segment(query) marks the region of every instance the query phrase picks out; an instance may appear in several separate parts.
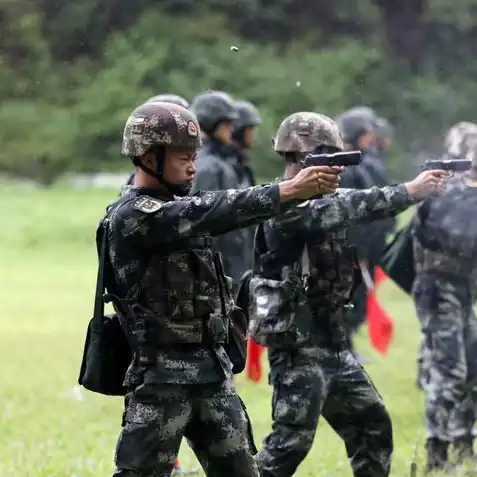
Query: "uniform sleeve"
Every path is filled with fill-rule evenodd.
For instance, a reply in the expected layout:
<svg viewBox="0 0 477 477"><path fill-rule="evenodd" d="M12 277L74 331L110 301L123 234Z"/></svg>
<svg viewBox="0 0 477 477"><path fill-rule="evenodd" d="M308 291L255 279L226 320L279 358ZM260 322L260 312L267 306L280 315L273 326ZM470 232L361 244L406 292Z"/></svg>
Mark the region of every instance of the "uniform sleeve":
<svg viewBox="0 0 477 477"><path fill-rule="evenodd" d="M256 224L278 214L283 208L280 204L279 185L271 185L257 186L245 189L197 193L199 194L176 201L162 202L153 198L143 196L126 204L115 215L114 223L115 231L123 236L136 241L144 246L153 248L185 238L189 238L209 234L214 236L236 229ZM147 207L141 206L147 198Z"/></svg>
<svg viewBox="0 0 477 477"><path fill-rule="evenodd" d="M375 187L364 190L342 189L334 195L312 200L287 212L281 217L272 220L279 222L282 228L292 227L310 233L317 233L330 231L356 223L364 223L393 216L405 210L418 201L409 195L404 185L379 188Z"/></svg>

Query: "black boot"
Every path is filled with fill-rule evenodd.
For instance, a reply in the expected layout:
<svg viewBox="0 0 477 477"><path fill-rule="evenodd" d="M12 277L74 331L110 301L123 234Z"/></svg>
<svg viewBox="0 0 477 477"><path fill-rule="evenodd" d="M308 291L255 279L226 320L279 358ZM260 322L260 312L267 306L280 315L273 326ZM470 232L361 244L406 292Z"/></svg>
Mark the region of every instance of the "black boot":
<svg viewBox="0 0 477 477"><path fill-rule="evenodd" d="M459 438L458 438L453 441L453 450L458 464L462 463L466 460L477 460L477 456L474 454L473 445L474 440L473 436L464 436Z"/></svg>
<svg viewBox="0 0 477 477"><path fill-rule="evenodd" d="M436 438L432 438L427 440L426 446L427 450L427 463L425 471L426 474L436 471L443 471L447 470L449 466L448 461L448 442L442 441Z"/></svg>

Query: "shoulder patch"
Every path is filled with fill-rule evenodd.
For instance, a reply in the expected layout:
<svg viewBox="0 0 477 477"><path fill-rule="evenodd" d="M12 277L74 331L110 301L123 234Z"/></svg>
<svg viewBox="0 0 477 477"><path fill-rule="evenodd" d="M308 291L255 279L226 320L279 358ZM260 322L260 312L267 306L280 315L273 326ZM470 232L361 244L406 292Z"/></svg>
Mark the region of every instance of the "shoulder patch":
<svg viewBox="0 0 477 477"><path fill-rule="evenodd" d="M141 211L145 213L152 213L156 212L162 208L163 202L157 199L152 198L147 196L143 196L135 200L133 204L134 208Z"/></svg>
<svg viewBox="0 0 477 477"><path fill-rule="evenodd" d="M297 205L297 207L302 208L306 207L310 202L310 200L307 200Z"/></svg>

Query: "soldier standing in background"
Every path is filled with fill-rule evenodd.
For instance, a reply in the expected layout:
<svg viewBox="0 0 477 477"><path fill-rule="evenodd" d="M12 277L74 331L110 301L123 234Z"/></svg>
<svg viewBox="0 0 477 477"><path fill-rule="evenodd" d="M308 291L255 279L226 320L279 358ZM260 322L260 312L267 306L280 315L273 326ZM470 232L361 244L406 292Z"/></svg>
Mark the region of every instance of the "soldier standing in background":
<svg viewBox="0 0 477 477"><path fill-rule="evenodd" d="M384 144L382 130L379 129L379 119L374 110L368 107L355 107L344 113L337 119L345 144L345 148L349 150L361 150L364 158L359 166L347 168L343 175L341 184L342 188L365 189L375 186L382 187L390 184L385 163L381 151ZM370 274L371 279L374 275L374 267L379 264L386 242L387 235L393 232L397 221L393 217L385 220L376 221L368 225L356 225L349 230L350 241L357 249L361 270ZM356 292L353 302L353 307L347 314L346 324L348 335L351 341L353 335L366 320L366 305L367 289L365 283L362 283Z"/></svg>
<svg viewBox="0 0 477 477"><path fill-rule="evenodd" d="M354 222L367 222L397 214L433 192L440 184L443 171L427 171L411 182L395 186L357 190L338 189L336 194L311 200L258 226L255 249L260 256L259 271L250 281L251 308L250 317L250 336L260 343L268 346L270 366L270 381L274 387L272 402L273 429L256 458L261 477L291 477L311 448L321 413L344 442L355 477L385 477L389 475L393 442L391 419L370 378L350 351L343 329L342 312L350 300L356 286L357 262L347 240L347 227ZM274 143L274 150L283 157L286 177L292 177L302 169L301 163L308 153L326 154L342 151L343 144L338 127L330 118L316 113L302 112L287 117L278 129Z"/></svg>
<svg viewBox="0 0 477 477"><path fill-rule="evenodd" d="M238 172L238 160L232 146L234 122L239 118L234 101L227 93L218 91L210 91L198 95L193 101L191 109L196 115L203 134L203 144L197 155L196 167L197 169L193 187L193 191L210 191L230 189L240 189L243 185L243 181ZM248 230L235 230L225 235L221 235L213 240L215 245L222 255L226 275L230 276L237 285L246 269L246 256L244 250L249 234Z"/></svg>
<svg viewBox="0 0 477 477"><path fill-rule="evenodd" d="M420 349L418 361L418 382L427 395L426 416L428 429L427 440L427 471L449 469L449 444L453 445L458 464L469 458L475 458L473 447L474 435L477 368L477 323L473 310L476 294L477 263L475 259L477 252L477 227L473 227L468 218L475 215L474 205L477 205L477 124L462 122L450 128L445 140L445 159L470 159L473 163L471 171L455 178L447 185L445 196L424 202L418 209L413 219L414 227L414 251L416 275L413 287L413 295L424 339ZM459 243L466 250L456 249L455 243Z"/></svg>
<svg viewBox="0 0 477 477"><path fill-rule="evenodd" d="M232 144L236 159L234 166L238 179L241 188L249 187L256 184L255 177L251 165L250 150L254 145L256 138L256 129L262 122L259 111L253 104L247 101L236 101L234 104L238 117L233 123L233 132L232 136L233 140ZM237 273L242 277L244 272L252 267L253 251L253 243L255 227L244 230L244 233L248 233L243 242L243 258L244 256L242 271Z"/></svg>

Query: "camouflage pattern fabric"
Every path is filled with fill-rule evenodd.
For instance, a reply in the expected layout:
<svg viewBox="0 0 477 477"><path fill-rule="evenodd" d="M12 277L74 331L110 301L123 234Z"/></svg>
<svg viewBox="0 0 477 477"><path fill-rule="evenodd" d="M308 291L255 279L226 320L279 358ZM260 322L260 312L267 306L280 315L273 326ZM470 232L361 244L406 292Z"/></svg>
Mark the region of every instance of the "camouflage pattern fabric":
<svg viewBox="0 0 477 477"><path fill-rule="evenodd" d="M146 103L155 102L163 102L176 104L181 106L186 109L189 108L189 104L187 100L181 96L174 94L161 94L152 97L147 100Z"/></svg>
<svg viewBox="0 0 477 477"><path fill-rule="evenodd" d="M123 133L122 154L129 157L139 157L146 153L153 147L159 146L185 148L194 150L201 145L199 125L196 118L192 112L178 105L171 103L165 103L150 102L140 106L133 111L128 119Z"/></svg>
<svg viewBox="0 0 477 477"><path fill-rule="evenodd" d="M232 147L221 143L212 137L206 137L203 142L203 146L198 152L196 162L196 173L192 191L213 191L231 189L240 189L248 187L250 178L244 171L244 167L239 163L238 156ZM245 272L251 267L251 234L249 229L239 229L218 237L214 238L214 247L222 254L225 272L229 276L237 283Z"/></svg>
<svg viewBox="0 0 477 477"><path fill-rule="evenodd" d="M126 300L123 310L119 310L132 341L142 340L139 359L133 362L127 376L126 385L138 385L141 381L186 384L216 382L231 375L230 362L222 345L226 337L217 338L214 334L223 332L219 321L204 330L203 321L220 310L220 299L216 274L210 274L214 269L213 254L209 244L202 245L208 234L220 234L241 226L251 225L280 213L284 208L280 205L278 184L247 189L204 193L174 201L171 197L161 197L160 191L153 197L151 190L132 186L124 204L116 208L110 219L109 255L113 271L114 285L107 290ZM181 350L174 343L187 346ZM194 273L201 273L198 281Z"/></svg>
<svg viewBox="0 0 477 477"><path fill-rule="evenodd" d="M134 357L126 376L124 385L133 391L127 396L123 430L118 443L116 476L145 477L170 475L182 436L186 435L209 476L236 475L246 477L258 475L251 456L250 426L246 433L246 412L233 388L231 361L225 350L224 318L220 313L220 298L209 236L225 233L237 227L254 225L296 206L296 202L280 204L279 187L275 184L240 190L201 193L188 197L174 198L161 191L132 186L121 198L121 205L109 207L106 216L110 224L108 242L110 268L106 282L108 292L117 296L114 303L134 350Z"/></svg>
<svg viewBox="0 0 477 477"><path fill-rule="evenodd" d="M297 350L293 353L275 350L269 351L272 367L274 391L272 401L273 431L265 440L262 448L256 457L261 477L288 477L294 475L297 468L307 455L312 445L319 419L321 414L345 443L348 457L355 477L380 477L389 475L393 447L392 426L390 417L385 408L382 399L376 390L369 377L350 352L346 350L339 352L326 348L308 347Z"/></svg>
<svg viewBox="0 0 477 477"><path fill-rule="evenodd" d="M301 206L266 222L264 226L267 244L268 254L271 258L263 271L263 278L281 280L282 266L291 265L300 259L305 241L308 248L310 270L307 295L310 303L310 307L319 318L314 320L313 339L326 346L332 341L336 343L346 341L342 325L342 307L348 304L357 284L357 278L360 274L354 251L349 245L347 239L347 227L354 223L364 223L395 215L417 202L408 194L404 185L364 190L339 189L338 193L318 199L308 201Z"/></svg>
<svg viewBox="0 0 477 477"><path fill-rule="evenodd" d="M441 198L423 203L418 209L413 219L415 229L414 250L416 277L413 289L413 295L423 337L423 343L421 349L421 384L426 394L426 413L429 437L448 442L464 436L472 436L471 431L475 421L475 396L471 396L477 389L477 323L472 306L475 299L475 279L477 272L477 263L464 256L459 257L449 251L441 249L429 250L422 242L422 238L431 235L426 229L426 221L431 211L437 218L440 212L445 221L445 210L437 210L446 194L451 194L456 190L464 190L470 188L464 175L449 182ZM463 215L459 221L464 227L469 218Z"/></svg>
<svg viewBox="0 0 477 477"><path fill-rule="evenodd" d="M277 130L274 142L274 150L279 153L293 152L294 153L308 153L313 151L319 146L327 146L339 149L343 149L343 140L339 129L335 122L329 117L317 113L309 112L299 112L291 115L284 119Z"/></svg>
<svg viewBox="0 0 477 477"><path fill-rule="evenodd" d="M366 374L349 351L346 337L343 330L343 307L349 302L356 285L358 269L355 257L347 242L347 226L354 222L364 222L391 216L404 210L416 201L409 196L404 185L358 191L352 190L339 190L336 194L305 202L302 206L267 221L264 225L267 252L261 256L260 273L264 280L279 280L282 270L300 260L305 242L308 249L309 269L305 290L312 316L309 329L299 329L300 335L308 334L308 341L297 348L270 348L271 382L274 386L273 399L273 432L265 440L257 460L262 477L279 477L292 475L311 447L319 416L321 412L344 441L356 477L388 477L392 445L392 431L389 417L377 392ZM287 310L282 305L268 303L269 308ZM275 321L288 321L290 316L274 316ZM251 316L251 329L260 316ZM262 302L266 304L269 297L264 296ZM296 329L301 325L294 322Z"/></svg>
<svg viewBox="0 0 477 477"><path fill-rule="evenodd" d="M437 438L443 441L450 441L467 434L472 429L474 422L461 422L465 415L466 400L471 392L477 392L477 320L472 311L472 303L468 288L460 279L454 280L433 274L422 274L417 277L413 292L417 312L425 339L425 348L429 349L428 360L428 375L423 387L427 395L426 414L429 438ZM451 431L452 414L460 411L463 415L456 414L452 432Z"/></svg>
<svg viewBox="0 0 477 477"><path fill-rule="evenodd" d="M465 437L469 437L473 438L475 436L474 427L477 418L476 411L471 392L467 392L465 400L459 404L451 413L449 419L448 433L451 441L455 441L460 438ZM425 346L425 340L423 340L419 349L418 356L418 373L417 380L419 388L427 392L430 391L428 385L433 362L431 350Z"/></svg>
<svg viewBox="0 0 477 477"><path fill-rule="evenodd" d="M124 425L118 440L115 459L116 467L113 477L163 477L171 475L182 438L186 437L190 445L209 477L222 477L226 475L241 477L258 477L258 471L249 446L241 401L237 395L232 381L228 380L212 385L165 385L145 384L126 396L123 420Z"/></svg>

